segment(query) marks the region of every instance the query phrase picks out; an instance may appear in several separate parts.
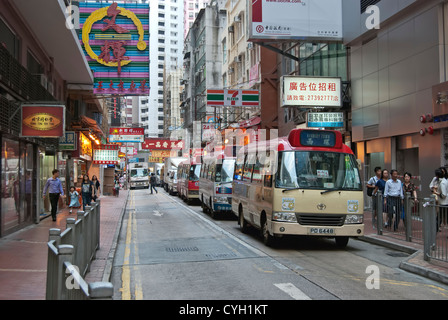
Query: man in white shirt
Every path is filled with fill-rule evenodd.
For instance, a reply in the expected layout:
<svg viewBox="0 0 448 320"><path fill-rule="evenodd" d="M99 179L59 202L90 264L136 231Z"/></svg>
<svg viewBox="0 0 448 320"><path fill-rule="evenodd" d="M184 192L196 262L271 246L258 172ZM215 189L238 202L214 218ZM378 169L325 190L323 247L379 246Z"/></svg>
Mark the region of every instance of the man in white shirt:
<svg viewBox="0 0 448 320"><path fill-rule="evenodd" d="M398 227L400 220L401 213L403 206L404 195L402 182L398 178L398 170L391 170L391 179L387 181L385 185L384 198L384 204L387 210L389 217L388 226L390 227L394 214L395 216L394 231L396 231Z"/></svg>

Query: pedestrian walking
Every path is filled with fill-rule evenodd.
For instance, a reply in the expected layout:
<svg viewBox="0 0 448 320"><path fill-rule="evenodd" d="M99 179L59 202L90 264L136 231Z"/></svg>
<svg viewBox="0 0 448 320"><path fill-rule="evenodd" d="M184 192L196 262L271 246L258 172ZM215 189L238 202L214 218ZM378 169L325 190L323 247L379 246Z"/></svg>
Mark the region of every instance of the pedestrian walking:
<svg viewBox="0 0 448 320"><path fill-rule="evenodd" d="M119 179L120 178L116 177L114 183L114 193L116 197L119 197L120 185Z"/></svg>
<svg viewBox="0 0 448 320"><path fill-rule="evenodd" d="M92 181L90 181L89 177L86 173L83 177L83 180L81 186L81 190L83 206L83 211L85 211L85 207L91 205L91 201L93 196L94 188Z"/></svg>
<svg viewBox="0 0 448 320"><path fill-rule="evenodd" d="M376 197L378 197L378 191L381 191L381 195L384 200L384 193L385 185L387 181L389 178L389 172L386 168L381 171L381 178L377 181L373 194ZM383 215L383 221L387 221L385 223L386 227L388 223L387 220L387 213L385 205L383 205L383 201L380 201L382 207L377 209L378 212L380 212L380 209ZM377 201L382 199L375 198L377 199Z"/></svg>
<svg viewBox="0 0 448 320"><path fill-rule="evenodd" d="M69 196L70 194L70 202L69 206L70 210L69 213L72 213L72 209L75 208L80 208L79 195L74 186L71 186Z"/></svg>
<svg viewBox="0 0 448 320"><path fill-rule="evenodd" d="M404 197L403 186L402 182L398 178L398 171L394 169L390 172L392 177L386 182L384 192L384 205L386 206L389 218L389 227L391 227L392 220L394 222L394 231L396 231L398 227L400 220L403 203Z"/></svg>
<svg viewBox="0 0 448 320"><path fill-rule="evenodd" d="M437 232L439 232L442 225L444 222L446 225L446 218L448 206L448 181L445 177L444 171L440 168L435 171L435 177L436 179L433 191L436 197L437 208L436 227Z"/></svg>
<svg viewBox="0 0 448 320"><path fill-rule="evenodd" d="M101 191L100 187L101 187L100 183L96 175L94 175L92 176L93 190L94 191L93 194L92 198L96 203L96 201L100 196Z"/></svg>
<svg viewBox="0 0 448 320"><path fill-rule="evenodd" d="M43 192L43 199L45 200L47 192L48 191L50 203L51 205L51 213L53 221L56 221L57 209L59 199L60 195L64 197L64 193L63 188L61 182L59 178L59 170L55 169L52 172L52 177L48 179L44 187Z"/></svg>
<svg viewBox="0 0 448 320"><path fill-rule="evenodd" d="M368 182L366 187L367 189L367 195L372 198L372 208L373 214L372 221L374 227L376 225L377 213L377 201L376 192L375 194L373 193L375 190L377 182L381 179L381 176L382 172L381 167L375 167L374 172L375 170L375 176L371 177Z"/></svg>
<svg viewBox="0 0 448 320"><path fill-rule="evenodd" d="M153 188L157 194L158 192L156 188L155 188L157 181L156 177L154 173L151 173L150 180L151 194L153 194Z"/></svg>

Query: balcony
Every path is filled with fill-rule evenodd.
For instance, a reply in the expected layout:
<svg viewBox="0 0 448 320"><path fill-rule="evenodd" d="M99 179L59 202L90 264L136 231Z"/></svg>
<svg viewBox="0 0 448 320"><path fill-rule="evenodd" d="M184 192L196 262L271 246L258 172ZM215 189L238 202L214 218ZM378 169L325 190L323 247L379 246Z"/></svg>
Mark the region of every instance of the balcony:
<svg viewBox="0 0 448 320"><path fill-rule="evenodd" d="M55 99L46 88L42 86L40 82L36 77L29 73L27 69L20 64L3 46L0 46L0 85L4 86L8 91L12 91L11 94L17 96L19 100L30 101L55 101Z"/></svg>

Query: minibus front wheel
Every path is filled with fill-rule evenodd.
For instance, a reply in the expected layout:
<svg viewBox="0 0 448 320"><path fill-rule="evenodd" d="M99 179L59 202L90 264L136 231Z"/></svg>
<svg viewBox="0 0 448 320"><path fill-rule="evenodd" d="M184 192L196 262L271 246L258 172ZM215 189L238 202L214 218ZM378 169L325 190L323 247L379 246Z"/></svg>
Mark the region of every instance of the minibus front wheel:
<svg viewBox="0 0 448 320"><path fill-rule="evenodd" d="M261 233L263 240L264 244L269 247L271 247L275 245L276 239L274 236L269 233L268 223L265 212L263 212L261 218Z"/></svg>
<svg viewBox="0 0 448 320"><path fill-rule="evenodd" d="M349 237L347 236L343 236L339 237L336 237L335 239L336 245L340 248L345 248L347 245L349 241Z"/></svg>

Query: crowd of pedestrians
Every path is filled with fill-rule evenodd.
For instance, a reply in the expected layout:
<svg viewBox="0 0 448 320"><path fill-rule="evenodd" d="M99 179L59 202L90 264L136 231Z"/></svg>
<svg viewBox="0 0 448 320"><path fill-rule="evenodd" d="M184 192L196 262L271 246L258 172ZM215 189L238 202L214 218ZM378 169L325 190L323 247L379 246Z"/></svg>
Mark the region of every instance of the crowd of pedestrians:
<svg viewBox="0 0 448 320"><path fill-rule="evenodd" d="M398 171L394 169L389 171L380 167L375 167L375 176L371 177L367 183L367 195L372 197L373 211L374 212L373 221L375 226L378 212L382 212L383 215L384 227L397 231L401 219L405 223L404 199L406 194L410 193L410 207L415 209L419 202L417 193L418 189L412 182L412 174L408 172L404 173L402 182L398 177ZM446 168L442 167L435 170L435 175L429 186L431 193L435 195L436 201L438 208L448 208L448 172ZM377 208L379 204L377 196L381 194L383 201L380 201L382 208ZM437 221L437 229L440 229L440 224L444 221Z"/></svg>

